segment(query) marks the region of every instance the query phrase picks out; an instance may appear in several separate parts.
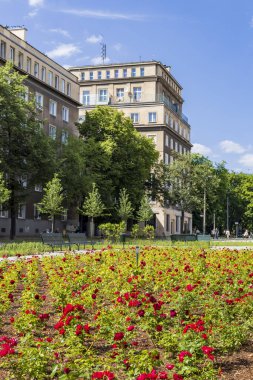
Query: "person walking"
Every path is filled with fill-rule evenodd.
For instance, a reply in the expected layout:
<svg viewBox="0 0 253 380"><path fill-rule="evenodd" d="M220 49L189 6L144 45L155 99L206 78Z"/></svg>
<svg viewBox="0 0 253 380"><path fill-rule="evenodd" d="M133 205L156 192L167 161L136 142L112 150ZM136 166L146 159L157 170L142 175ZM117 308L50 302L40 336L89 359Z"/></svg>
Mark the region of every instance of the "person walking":
<svg viewBox="0 0 253 380"><path fill-rule="evenodd" d="M225 231L226 237L228 240L230 237L230 231L228 230Z"/></svg>

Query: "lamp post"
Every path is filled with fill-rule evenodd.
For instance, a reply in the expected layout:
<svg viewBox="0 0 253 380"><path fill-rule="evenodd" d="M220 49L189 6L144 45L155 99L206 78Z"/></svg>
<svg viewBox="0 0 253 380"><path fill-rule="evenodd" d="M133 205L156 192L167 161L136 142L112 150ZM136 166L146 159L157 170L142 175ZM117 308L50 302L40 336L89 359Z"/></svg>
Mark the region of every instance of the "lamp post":
<svg viewBox="0 0 253 380"><path fill-rule="evenodd" d="M203 235L205 235L206 231L206 186L204 189L204 193L203 208Z"/></svg>
<svg viewBox="0 0 253 380"><path fill-rule="evenodd" d="M140 252L139 246L136 246L136 264L138 268L139 255L139 251Z"/></svg>

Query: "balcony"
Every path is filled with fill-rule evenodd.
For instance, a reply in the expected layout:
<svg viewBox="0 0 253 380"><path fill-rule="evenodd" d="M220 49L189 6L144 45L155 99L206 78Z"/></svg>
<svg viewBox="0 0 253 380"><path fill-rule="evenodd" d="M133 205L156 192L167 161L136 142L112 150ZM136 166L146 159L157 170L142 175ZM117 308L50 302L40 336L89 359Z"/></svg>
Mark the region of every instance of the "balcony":
<svg viewBox="0 0 253 380"><path fill-rule="evenodd" d="M173 103L165 96L161 94L147 93L143 92L136 97L135 98L133 92L126 92L119 97L111 95L103 96L102 98L97 94L86 95L83 99L83 105L86 106L109 105L120 105L127 104L150 103L162 103L168 108L172 111L177 114L181 121L189 126L188 119L180 110L179 105Z"/></svg>

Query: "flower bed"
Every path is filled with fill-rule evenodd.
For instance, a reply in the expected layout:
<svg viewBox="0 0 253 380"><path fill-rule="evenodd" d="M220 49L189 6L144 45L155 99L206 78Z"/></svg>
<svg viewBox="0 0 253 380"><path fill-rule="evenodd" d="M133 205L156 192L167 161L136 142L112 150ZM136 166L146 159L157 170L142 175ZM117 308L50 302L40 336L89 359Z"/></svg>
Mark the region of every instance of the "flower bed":
<svg viewBox="0 0 253 380"><path fill-rule="evenodd" d="M9 376L22 379L103 379L134 380L157 379L190 380L215 380L222 373L215 363L221 355L240 346L247 338L253 325L253 271L253 253L249 251L215 251L193 248L157 248L147 247L141 250L139 266L136 265L134 248L125 250L105 250L80 256L67 254L63 257L48 257L15 263L18 269L25 272L18 277L22 287L19 309L8 331L10 335L0 336L1 365ZM3 262L1 283L4 300L8 299L9 286L17 283L17 276L13 278L11 267ZM13 304L8 301L1 313L7 313Z"/></svg>

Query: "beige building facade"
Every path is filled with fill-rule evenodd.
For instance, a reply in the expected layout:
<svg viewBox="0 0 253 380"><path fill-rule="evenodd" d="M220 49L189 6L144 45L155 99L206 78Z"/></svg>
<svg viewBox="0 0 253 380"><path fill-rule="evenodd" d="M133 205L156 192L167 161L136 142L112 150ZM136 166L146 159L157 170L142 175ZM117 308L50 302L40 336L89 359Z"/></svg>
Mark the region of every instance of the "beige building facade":
<svg viewBox="0 0 253 380"><path fill-rule="evenodd" d="M74 123L78 121L79 91L79 84L76 76L55 62L47 56L32 46L26 40L27 29L20 27L16 27L9 29L0 25L0 65L4 65L7 61L11 61L16 69L19 73L27 76L24 82L27 89L27 98L34 96L36 100L38 113L38 118L46 133L53 139L58 139L62 144L66 143L69 135L78 133ZM23 236L28 235L35 235L50 227L49 221L41 216L38 211L36 205L41 199L43 190L39 183L34 189L27 201L19 205L17 220L17 235ZM10 227L9 211L0 208L0 235L8 235ZM68 223L72 223L73 215L66 210L61 219L57 221L57 227L61 230Z"/></svg>
<svg viewBox="0 0 253 380"><path fill-rule="evenodd" d="M84 119L86 111L92 110L99 105L108 105L123 112L132 120L135 127L140 133L153 140L160 155L160 159L166 164L170 164L173 160L173 151L183 155L191 151L190 134L191 128L186 117L182 111L183 106L182 87L172 75L169 68L158 61L148 61L146 62L139 62L115 64L106 64L98 66L88 66L74 67L69 69L71 73L78 77L80 88L80 96L79 100L82 105L79 109L79 117ZM158 203L151 203L155 218L156 235L163 236L180 233L181 217L181 210L174 207L161 207ZM186 213L184 219L185 229L192 232L192 215Z"/></svg>

